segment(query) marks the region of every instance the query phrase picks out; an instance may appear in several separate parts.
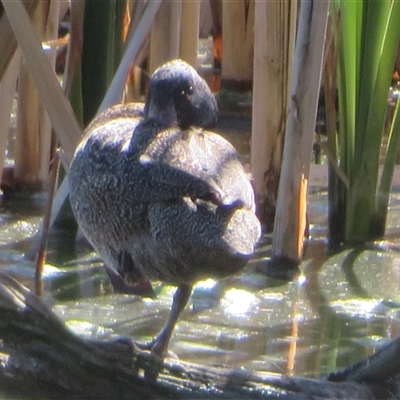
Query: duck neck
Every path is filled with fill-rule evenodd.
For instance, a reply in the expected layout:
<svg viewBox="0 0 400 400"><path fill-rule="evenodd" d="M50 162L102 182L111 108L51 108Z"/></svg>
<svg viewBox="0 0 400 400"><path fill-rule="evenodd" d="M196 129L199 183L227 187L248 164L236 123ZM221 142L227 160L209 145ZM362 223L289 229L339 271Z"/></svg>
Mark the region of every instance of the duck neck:
<svg viewBox="0 0 400 400"><path fill-rule="evenodd" d="M161 102L151 101L150 102L147 108L147 114L146 118L155 120L164 125L169 127L177 125L177 119L178 119L174 103L172 99L165 101Z"/></svg>

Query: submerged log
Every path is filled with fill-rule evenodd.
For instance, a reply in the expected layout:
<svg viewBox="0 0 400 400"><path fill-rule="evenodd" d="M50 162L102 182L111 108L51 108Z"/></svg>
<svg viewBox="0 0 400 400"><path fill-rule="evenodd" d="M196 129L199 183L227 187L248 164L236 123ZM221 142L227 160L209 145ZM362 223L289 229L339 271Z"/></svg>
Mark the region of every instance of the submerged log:
<svg viewBox="0 0 400 400"><path fill-rule="evenodd" d="M117 338L111 341L99 341L83 339L71 332L41 300L7 274L0 272L0 394L14 397L27 395L39 398L110 399L162 399L202 399L256 399L329 399L379 399L394 398L400 394L398 386L400 338L394 341L369 358L343 371L332 374L322 380L316 380L272 374L257 374L242 370L230 370L222 366L202 366L175 361L162 363L150 354L139 351L130 338ZM157 382L145 379L143 371L161 370Z"/></svg>

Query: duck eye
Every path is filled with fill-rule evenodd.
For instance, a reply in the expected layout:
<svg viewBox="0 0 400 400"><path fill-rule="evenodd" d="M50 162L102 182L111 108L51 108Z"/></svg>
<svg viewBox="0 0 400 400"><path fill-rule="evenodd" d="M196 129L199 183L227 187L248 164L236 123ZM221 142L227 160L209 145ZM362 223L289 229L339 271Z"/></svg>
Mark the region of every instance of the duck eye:
<svg viewBox="0 0 400 400"><path fill-rule="evenodd" d="M192 86L190 85L181 90L180 94L181 96L185 96L192 95L194 91Z"/></svg>

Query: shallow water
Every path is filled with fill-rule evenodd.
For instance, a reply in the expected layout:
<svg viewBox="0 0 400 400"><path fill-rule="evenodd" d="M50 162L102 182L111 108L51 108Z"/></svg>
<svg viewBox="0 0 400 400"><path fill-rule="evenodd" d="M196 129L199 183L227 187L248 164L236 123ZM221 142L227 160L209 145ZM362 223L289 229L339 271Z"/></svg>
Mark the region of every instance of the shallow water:
<svg viewBox="0 0 400 400"><path fill-rule="evenodd" d="M400 191L395 191L392 196L386 242L375 243L363 248L349 249L328 256L325 241L326 233L327 193L316 187L310 197L308 210L311 227L311 237L307 245L306 257L300 268L302 274L290 283L274 280L256 272L256 267L268 262L271 238L265 237L254 258L241 274L221 282L207 281L198 283L188 306L178 324L169 349L182 360L207 364L224 364L234 368L244 367L253 370L317 377L346 366L372 353L383 343L400 335ZM70 328L78 334L90 337L107 338L116 335L129 335L140 341L147 340L156 334L167 318L174 288L155 283L157 295L155 300L126 295L114 294L100 260L88 246L76 243L73 235L62 231L54 231L50 237L48 257L44 278L44 300ZM6 200L0 208L0 268L7 271L29 287L33 287L34 264L24 259L24 254L31 245L41 220L44 196Z"/></svg>

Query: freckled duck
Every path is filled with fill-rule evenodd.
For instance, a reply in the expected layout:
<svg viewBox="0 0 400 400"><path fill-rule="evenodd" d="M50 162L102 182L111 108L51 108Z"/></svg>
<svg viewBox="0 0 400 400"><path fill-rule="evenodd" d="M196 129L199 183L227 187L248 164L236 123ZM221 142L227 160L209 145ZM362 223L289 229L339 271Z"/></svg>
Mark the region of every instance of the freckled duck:
<svg viewBox="0 0 400 400"><path fill-rule="evenodd" d="M194 282L206 278L223 278L236 272L245 266L260 236L260 225L254 211L254 196L249 177L244 170L233 146L219 135L205 130L215 125L217 117L217 107L214 97L205 82L192 67L180 60L174 60L160 67L151 77L145 108L135 104L114 106L93 120L76 151L69 172L70 198L73 211L83 232L107 265L129 282L135 283L148 280L158 280L178 286L174 296L170 316L163 329L150 345L152 353L164 358L173 329L190 296Z"/></svg>

